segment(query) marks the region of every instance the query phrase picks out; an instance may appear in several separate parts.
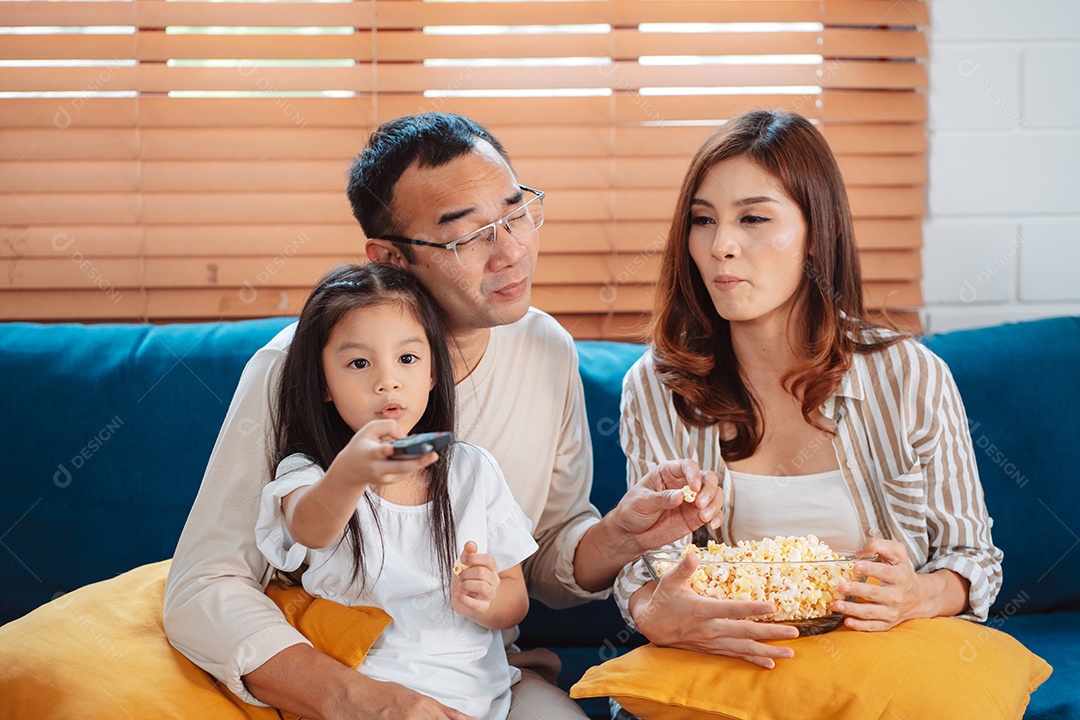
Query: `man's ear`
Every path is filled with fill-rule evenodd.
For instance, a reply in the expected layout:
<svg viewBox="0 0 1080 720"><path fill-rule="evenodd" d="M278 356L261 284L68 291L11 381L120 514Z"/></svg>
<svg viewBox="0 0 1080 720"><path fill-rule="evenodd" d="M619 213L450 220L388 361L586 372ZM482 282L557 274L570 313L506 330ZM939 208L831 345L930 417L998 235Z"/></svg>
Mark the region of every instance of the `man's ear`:
<svg viewBox="0 0 1080 720"><path fill-rule="evenodd" d="M372 238L367 240L365 247L365 251L369 260L373 262L386 263L394 265L401 268L406 268L408 264L406 259L397 245L389 241L379 238Z"/></svg>

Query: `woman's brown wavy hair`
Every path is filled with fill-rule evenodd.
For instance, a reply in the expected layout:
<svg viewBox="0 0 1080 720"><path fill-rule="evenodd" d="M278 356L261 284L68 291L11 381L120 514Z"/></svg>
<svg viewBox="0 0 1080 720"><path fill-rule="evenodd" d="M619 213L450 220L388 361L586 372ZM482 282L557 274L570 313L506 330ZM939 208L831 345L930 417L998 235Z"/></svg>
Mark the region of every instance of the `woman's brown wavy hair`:
<svg viewBox="0 0 1080 720"><path fill-rule="evenodd" d="M723 458L734 461L754 455L765 429L757 402L744 382L732 347L729 322L719 316L688 249L691 203L707 171L720 161L746 156L780 183L790 199L800 208L808 230L802 280L796 292L795 310L789 319L789 341L800 362L780 379L792 396L801 398L802 413L807 422L824 430L814 417L815 411L835 392L855 353L869 353L896 343L904 334L875 332L882 327L863 320L863 289L848 200L841 173L824 137L804 117L786 112L758 110L738 116L711 135L693 157L682 184L663 256L650 335L656 369L662 382L672 391L676 410L683 421L697 428L721 423L735 430L734 438L723 441Z"/></svg>

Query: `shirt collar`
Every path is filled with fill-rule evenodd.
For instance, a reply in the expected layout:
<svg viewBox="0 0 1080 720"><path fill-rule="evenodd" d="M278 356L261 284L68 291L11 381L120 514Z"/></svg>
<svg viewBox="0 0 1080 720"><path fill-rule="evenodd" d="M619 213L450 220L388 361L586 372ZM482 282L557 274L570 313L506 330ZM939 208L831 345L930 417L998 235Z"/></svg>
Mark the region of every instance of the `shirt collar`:
<svg viewBox="0 0 1080 720"><path fill-rule="evenodd" d="M864 394L863 387L859 372L857 359L853 357L850 365L846 373L842 376L840 384L837 390L834 394L836 396L860 400L864 399Z"/></svg>
<svg viewBox="0 0 1080 720"><path fill-rule="evenodd" d="M859 373L857 360L853 358L850 367L842 377L839 386L833 395L826 399L821 409L822 414L836 421L841 413L845 398L860 401L865 397L861 378Z"/></svg>

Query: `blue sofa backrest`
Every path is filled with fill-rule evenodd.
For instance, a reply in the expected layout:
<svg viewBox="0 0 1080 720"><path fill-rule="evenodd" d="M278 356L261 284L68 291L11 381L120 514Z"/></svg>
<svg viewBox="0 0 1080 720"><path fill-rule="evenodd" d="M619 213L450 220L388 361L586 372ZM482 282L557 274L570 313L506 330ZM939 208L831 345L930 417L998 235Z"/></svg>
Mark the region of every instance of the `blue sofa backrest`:
<svg viewBox="0 0 1080 720"><path fill-rule="evenodd" d="M927 337L924 343L947 362L953 372L964 402L996 543L1004 552L1004 585L991 611L1002 614L1026 613L1080 607L1080 419L1080 317L1025 322Z"/></svg>
<svg viewBox="0 0 1080 720"><path fill-rule="evenodd" d="M4 432L0 433L0 453L11 460L4 472L0 524L5 550L0 548L0 568L9 592L0 593L0 622L7 622L68 591L171 556L198 489L205 466L244 365L254 352L292 320L280 318L232 323L177 325L43 325L16 323L0 325L0 392L3 405Z"/></svg>
<svg viewBox="0 0 1080 720"><path fill-rule="evenodd" d="M7 584L0 596L0 623L7 622L69 590L171 556L202 477L205 464L246 360L291 319L272 319L196 325L72 325L0 324L0 452L5 459L0 508L0 571ZM966 403L997 542L1005 551L1005 587L996 608L1008 612L1031 612L1080 603L1080 547L1080 496L1070 482L1080 462L1080 378L1080 318L1036 322L930 337L926 342L951 365ZM644 351L640 345L582 342L578 344L595 455L594 503L606 512L625 491L625 460L618 445L618 416L622 374ZM555 619L537 603L523 627L526 643L604 648L622 644L627 634L611 601L587 605Z"/></svg>

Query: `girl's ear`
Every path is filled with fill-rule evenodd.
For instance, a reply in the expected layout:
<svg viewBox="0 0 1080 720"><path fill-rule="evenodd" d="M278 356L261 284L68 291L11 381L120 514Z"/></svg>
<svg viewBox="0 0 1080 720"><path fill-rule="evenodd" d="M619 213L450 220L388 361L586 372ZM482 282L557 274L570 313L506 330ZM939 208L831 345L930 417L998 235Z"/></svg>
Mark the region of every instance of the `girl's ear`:
<svg viewBox="0 0 1080 720"><path fill-rule="evenodd" d="M429 392L435 388L436 382L435 373L433 372L431 376L430 386L429 388Z"/></svg>

